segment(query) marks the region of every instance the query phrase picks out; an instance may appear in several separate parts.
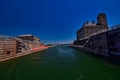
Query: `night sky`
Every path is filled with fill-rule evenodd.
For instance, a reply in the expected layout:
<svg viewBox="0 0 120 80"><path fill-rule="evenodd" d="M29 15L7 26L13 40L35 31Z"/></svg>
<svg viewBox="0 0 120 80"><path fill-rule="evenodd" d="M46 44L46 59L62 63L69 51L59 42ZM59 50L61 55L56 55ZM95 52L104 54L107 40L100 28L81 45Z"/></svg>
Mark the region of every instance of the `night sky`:
<svg viewBox="0 0 120 80"><path fill-rule="evenodd" d="M120 23L120 0L0 0L0 34L3 34L13 36L17 36L23 34L30 34L34 35L39 36L42 42L47 43L66 43L71 42L76 39L76 31L82 26L84 22L89 21L96 20L97 15L102 12L103 14L104 12L107 16L109 26L111 26Z"/></svg>

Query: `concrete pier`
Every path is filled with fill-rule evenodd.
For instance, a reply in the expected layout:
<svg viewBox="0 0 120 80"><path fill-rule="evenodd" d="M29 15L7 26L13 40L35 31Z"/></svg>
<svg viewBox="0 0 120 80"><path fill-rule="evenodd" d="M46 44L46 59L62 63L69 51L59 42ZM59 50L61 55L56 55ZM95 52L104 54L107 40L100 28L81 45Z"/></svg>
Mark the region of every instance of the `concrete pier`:
<svg viewBox="0 0 120 80"><path fill-rule="evenodd" d="M15 54L8 56L3 56L5 57L1 56L0 57L0 62L3 61L4 61L15 58L27 55L37 52L47 49L49 48L47 47L43 47L43 48L36 50L25 51L17 54Z"/></svg>

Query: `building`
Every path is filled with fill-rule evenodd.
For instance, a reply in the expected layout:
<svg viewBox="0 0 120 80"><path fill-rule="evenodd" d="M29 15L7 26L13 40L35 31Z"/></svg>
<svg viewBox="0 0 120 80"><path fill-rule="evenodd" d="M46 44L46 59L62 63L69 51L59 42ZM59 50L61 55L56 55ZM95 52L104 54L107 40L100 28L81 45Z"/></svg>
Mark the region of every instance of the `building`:
<svg viewBox="0 0 120 80"><path fill-rule="evenodd" d="M108 29L108 25L107 21L106 16L104 13L100 13L97 17L97 23L93 22L95 21L89 22L88 21L83 24L82 28L80 28L77 32L77 40L80 40L84 38L89 37L93 34L101 31L107 31Z"/></svg>
<svg viewBox="0 0 120 80"><path fill-rule="evenodd" d="M34 40L34 36L30 34L24 34L26 35L21 35L16 38L20 38L25 41L25 40L28 41L33 41Z"/></svg>
<svg viewBox="0 0 120 80"><path fill-rule="evenodd" d="M10 55L14 55L18 53L22 52L22 47L20 46L20 42L13 38L9 37L3 37L1 38L0 36L0 57L5 57Z"/></svg>
<svg viewBox="0 0 120 80"><path fill-rule="evenodd" d="M22 40L27 47L31 50L38 48L43 45L40 41L39 37L34 36L29 34L24 34L26 35L21 35L17 37L17 38Z"/></svg>
<svg viewBox="0 0 120 80"><path fill-rule="evenodd" d="M41 46L43 46L43 43L41 43L39 38L35 36L31 35L21 35L17 37L11 37L3 35L0 35L0 59L7 58L7 57L10 58L8 57L13 56L22 52L24 52L32 50L36 50L40 49Z"/></svg>
<svg viewBox="0 0 120 80"><path fill-rule="evenodd" d="M96 55L99 54L97 55L109 56L111 58L115 58L120 60L120 25L118 25L114 27L113 28L108 30L108 26L106 16L104 13L102 13L98 15L97 18L97 22L96 24L93 20L93 22L89 22L87 21L77 32L77 40L74 41L74 43L73 47L77 48L78 49L92 53Z"/></svg>

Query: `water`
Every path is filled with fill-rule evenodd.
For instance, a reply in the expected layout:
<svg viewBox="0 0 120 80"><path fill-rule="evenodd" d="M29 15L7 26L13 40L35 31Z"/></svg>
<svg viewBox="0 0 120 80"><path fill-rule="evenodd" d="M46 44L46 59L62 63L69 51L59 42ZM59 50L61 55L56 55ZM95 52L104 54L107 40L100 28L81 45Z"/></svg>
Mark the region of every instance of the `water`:
<svg viewBox="0 0 120 80"><path fill-rule="evenodd" d="M0 80L120 80L120 66L114 63L109 62L103 59L87 54L84 52L80 51L70 48L66 45L62 46L58 46L39 52L25 56L14 59L8 61L0 62Z"/></svg>

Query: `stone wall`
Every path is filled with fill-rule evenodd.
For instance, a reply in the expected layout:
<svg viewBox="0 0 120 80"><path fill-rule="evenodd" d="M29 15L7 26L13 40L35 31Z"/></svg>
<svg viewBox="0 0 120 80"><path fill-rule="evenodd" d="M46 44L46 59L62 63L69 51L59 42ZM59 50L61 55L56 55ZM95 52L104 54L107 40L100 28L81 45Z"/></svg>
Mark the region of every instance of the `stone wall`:
<svg viewBox="0 0 120 80"><path fill-rule="evenodd" d="M109 50L111 51L109 51L112 56L116 55L119 56L120 56L120 28L116 28L118 29L114 29L110 31L109 30L107 34L108 36L108 40Z"/></svg>
<svg viewBox="0 0 120 80"><path fill-rule="evenodd" d="M21 52L21 50L19 46L19 42L16 40L12 38L0 38L0 58L3 57L1 58L9 56L14 55L17 53Z"/></svg>
<svg viewBox="0 0 120 80"><path fill-rule="evenodd" d="M99 54L107 56L112 56L110 57L115 56L120 56L120 28L116 28L118 29L115 29L104 32L90 36L88 39L78 40L74 41L74 45L83 46L82 49L88 52L91 52L95 54Z"/></svg>
<svg viewBox="0 0 120 80"><path fill-rule="evenodd" d="M106 32L103 33L99 34L98 34L90 37L88 41L84 46L84 47L86 50L90 50L90 52L92 52L96 54L101 54L102 55L109 56L108 47L107 39Z"/></svg>

